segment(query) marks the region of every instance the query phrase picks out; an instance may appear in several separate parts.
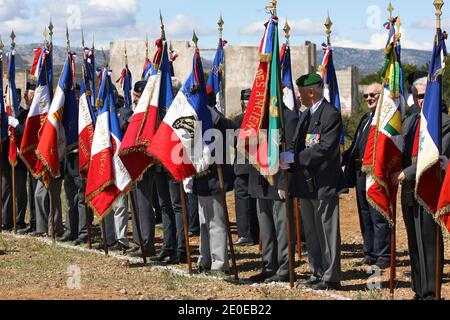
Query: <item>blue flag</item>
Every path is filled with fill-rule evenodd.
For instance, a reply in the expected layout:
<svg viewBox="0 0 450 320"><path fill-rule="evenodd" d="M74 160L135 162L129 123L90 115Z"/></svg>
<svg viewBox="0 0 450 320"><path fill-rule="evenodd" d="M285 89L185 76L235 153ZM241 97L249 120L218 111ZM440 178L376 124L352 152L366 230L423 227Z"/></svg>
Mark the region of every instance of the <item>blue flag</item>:
<svg viewBox="0 0 450 320"><path fill-rule="evenodd" d="M223 73L224 55L223 40L219 38L219 42L214 61L213 67L207 83L207 93L209 94L214 93L216 96L216 106L219 111L223 113L224 112L223 107L223 103L222 99L223 95L222 88Z"/></svg>

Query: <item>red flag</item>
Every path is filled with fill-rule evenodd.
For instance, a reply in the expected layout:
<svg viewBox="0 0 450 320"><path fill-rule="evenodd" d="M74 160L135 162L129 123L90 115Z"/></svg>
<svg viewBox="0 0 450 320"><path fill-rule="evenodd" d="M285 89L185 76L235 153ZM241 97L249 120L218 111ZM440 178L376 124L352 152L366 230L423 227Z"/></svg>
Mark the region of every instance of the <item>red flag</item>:
<svg viewBox="0 0 450 320"><path fill-rule="evenodd" d="M450 170L447 169L447 172L442 189L441 190L438 206L438 220L441 224L445 226L445 229L443 227L443 230L447 230L450 234Z"/></svg>

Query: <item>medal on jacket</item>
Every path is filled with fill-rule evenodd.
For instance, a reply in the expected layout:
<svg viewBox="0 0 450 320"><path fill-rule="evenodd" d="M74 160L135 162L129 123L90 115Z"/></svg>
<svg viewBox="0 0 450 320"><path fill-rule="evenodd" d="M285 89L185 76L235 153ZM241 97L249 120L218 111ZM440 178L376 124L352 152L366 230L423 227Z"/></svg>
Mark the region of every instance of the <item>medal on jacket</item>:
<svg viewBox="0 0 450 320"><path fill-rule="evenodd" d="M305 142L305 146L306 148L310 148L320 143L321 134L307 134Z"/></svg>

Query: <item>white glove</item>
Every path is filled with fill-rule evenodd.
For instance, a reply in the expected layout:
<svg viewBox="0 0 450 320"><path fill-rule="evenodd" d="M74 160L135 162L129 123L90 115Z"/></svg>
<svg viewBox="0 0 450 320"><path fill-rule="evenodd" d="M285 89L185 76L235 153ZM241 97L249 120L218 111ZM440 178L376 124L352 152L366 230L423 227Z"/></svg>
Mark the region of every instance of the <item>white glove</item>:
<svg viewBox="0 0 450 320"><path fill-rule="evenodd" d="M209 110L210 109L212 120L214 125L217 125L218 121L219 123L220 118L220 114L216 108L214 107L212 107L208 106Z"/></svg>
<svg viewBox="0 0 450 320"><path fill-rule="evenodd" d="M289 152L285 152L280 154L280 166L282 170L287 170L291 167L289 166L295 162L295 157L294 153Z"/></svg>
<svg viewBox="0 0 450 320"><path fill-rule="evenodd" d="M448 166L449 164L449 160L445 155L441 155L439 159L440 159L440 164L443 171L447 171Z"/></svg>
<svg viewBox="0 0 450 320"><path fill-rule="evenodd" d="M194 180L191 176L191 178L187 178L183 180L183 186L186 193L187 194L193 194L193 188Z"/></svg>
<svg viewBox="0 0 450 320"><path fill-rule="evenodd" d="M19 125L19 121L15 118L11 116L9 116L8 119L8 125L13 128L15 128Z"/></svg>
<svg viewBox="0 0 450 320"><path fill-rule="evenodd" d="M281 200L286 200L286 192L283 190L278 190L278 193Z"/></svg>

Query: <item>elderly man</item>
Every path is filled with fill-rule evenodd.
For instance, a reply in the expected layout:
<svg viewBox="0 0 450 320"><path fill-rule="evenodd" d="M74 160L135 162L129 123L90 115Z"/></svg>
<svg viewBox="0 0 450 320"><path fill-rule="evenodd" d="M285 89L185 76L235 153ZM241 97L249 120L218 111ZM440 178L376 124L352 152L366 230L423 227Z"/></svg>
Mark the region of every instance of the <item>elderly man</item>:
<svg viewBox="0 0 450 320"><path fill-rule="evenodd" d="M294 138L288 152L281 154L280 162L283 169L292 167L293 177L290 182L291 197L300 197L302 219L304 223L305 234L308 245L309 264L312 275L308 280L302 282L305 286L310 286L315 290L340 289L341 273L341 242L339 220L339 195L344 192L344 177L341 169L340 136L343 128L341 116L337 109L325 100L323 94L324 86L320 75L313 73L302 76L296 81L302 105L308 109L302 115L298 124Z"/></svg>
<svg viewBox="0 0 450 320"><path fill-rule="evenodd" d="M415 293L414 300L434 300L436 296L436 244L438 239L441 243L441 268L443 268L444 249L442 236L439 232L439 239L436 238L436 224L432 216L416 201L415 194L417 163L414 159L414 142L418 126L420 122L420 112L424 102L427 83L427 78L421 78L414 82L412 91L414 96L415 104L418 108L419 112L411 115L404 122L403 129L405 140L405 146L403 156L403 171L393 177L400 183L402 183L402 191L401 195L403 216L406 227L408 238L408 244L412 270L412 288ZM441 158L442 168L446 169L450 155L450 119L443 107L442 120L443 127L442 128L443 155Z"/></svg>
<svg viewBox="0 0 450 320"><path fill-rule="evenodd" d="M363 244L364 258L355 264L356 268L367 265L376 265L383 269L389 267L390 263L390 229L389 224L385 218L367 201L366 184L366 174L361 170L364 155L371 125L376 109L382 90L382 85L377 83L373 83L366 88L364 95L367 104L370 110L362 119L355 134L352 145L343 155L343 163L346 167L345 174L347 182L347 187L352 188L356 187L358 209L360 221L360 225L363 238Z"/></svg>

